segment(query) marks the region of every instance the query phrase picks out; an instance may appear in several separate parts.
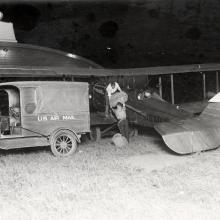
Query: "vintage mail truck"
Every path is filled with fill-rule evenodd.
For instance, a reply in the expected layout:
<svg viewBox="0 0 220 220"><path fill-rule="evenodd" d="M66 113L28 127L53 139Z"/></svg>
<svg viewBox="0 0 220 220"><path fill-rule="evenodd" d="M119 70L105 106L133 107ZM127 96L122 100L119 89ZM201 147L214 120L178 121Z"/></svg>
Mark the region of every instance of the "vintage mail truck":
<svg viewBox="0 0 220 220"><path fill-rule="evenodd" d="M88 89L88 84L83 82L43 81L25 81L21 82L0 83L0 90L0 149L7 149L31 147L42 146L50 146L54 155L59 156L68 156L76 151L77 145L80 141L81 134L91 131L90 130L89 100Z"/></svg>

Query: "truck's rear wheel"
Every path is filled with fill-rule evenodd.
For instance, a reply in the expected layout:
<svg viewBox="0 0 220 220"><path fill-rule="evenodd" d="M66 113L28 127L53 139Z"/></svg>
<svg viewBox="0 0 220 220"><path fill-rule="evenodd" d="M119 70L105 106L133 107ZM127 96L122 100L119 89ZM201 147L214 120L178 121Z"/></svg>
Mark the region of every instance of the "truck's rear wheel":
<svg viewBox="0 0 220 220"><path fill-rule="evenodd" d="M73 133L67 130L61 130L54 134L51 138L51 150L54 155L60 157L64 157L68 156L72 154L76 151L77 147L77 142L75 137Z"/></svg>

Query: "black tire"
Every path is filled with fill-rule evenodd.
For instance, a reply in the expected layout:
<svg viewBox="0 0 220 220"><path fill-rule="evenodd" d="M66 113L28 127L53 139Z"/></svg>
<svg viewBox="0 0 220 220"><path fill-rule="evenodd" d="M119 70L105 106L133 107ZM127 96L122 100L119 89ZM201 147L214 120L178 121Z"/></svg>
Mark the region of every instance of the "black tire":
<svg viewBox="0 0 220 220"><path fill-rule="evenodd" d="M100 127L92 127L91 130L90 135L90 139L93 141L100 141L101 137L101 132Z"/></svg>
<svg viewBox="0 0 220 220"><path fill-rule="evenodd" d="M68 156L72 154L76 151L77 147L77 141L75 135L71 132L67 130L62 130L60 131L59 131L53 135L52 134L51 141L51 150L54 155L58 157L64 157Z"/></svg>
<svg viewBox="0 0 220 220"><path fill-rule="evenodd" d="M132 128L130 132L130 136L133 137L137 137L138 135L138 129L136 128Z"/></svg>

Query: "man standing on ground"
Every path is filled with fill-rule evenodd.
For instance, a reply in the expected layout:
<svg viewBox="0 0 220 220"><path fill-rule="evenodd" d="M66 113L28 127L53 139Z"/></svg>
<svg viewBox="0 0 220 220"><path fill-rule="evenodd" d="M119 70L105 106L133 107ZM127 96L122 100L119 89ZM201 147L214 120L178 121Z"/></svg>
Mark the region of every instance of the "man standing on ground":
<svg viewBox="0 0 220 220"><path fill-rule="evenodd" d="M113 108L113 110L118 121L118 127L122 136L124 136L127 140L129 143L129 130L128 121L126 117L126 109L124 105L122 103L118 102L116 106L116 107Z"/></svg>

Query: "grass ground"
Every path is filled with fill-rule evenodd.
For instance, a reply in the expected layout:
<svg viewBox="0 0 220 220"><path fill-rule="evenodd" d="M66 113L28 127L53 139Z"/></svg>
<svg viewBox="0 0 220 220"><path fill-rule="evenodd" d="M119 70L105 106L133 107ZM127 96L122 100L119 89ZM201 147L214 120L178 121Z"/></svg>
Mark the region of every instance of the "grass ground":
<svg viewBox="0 0 220 220"><path fill-rule="evenodd" d="M111 144L108 138L96 143L88 141L81 144L76 154L68 158L56 158L51 154L49 149L36 149L5 151L0 151L0 220L13 219L35 219L39 220L48 219L94 219L98 220L109 219L160 219L219 219L220 213L220 149L203 153L186 156L179 156L174 154L167 149L157 134L151 132L147 135L141 135L132 139L130 145L124 148L118 148Z"/></svg>

